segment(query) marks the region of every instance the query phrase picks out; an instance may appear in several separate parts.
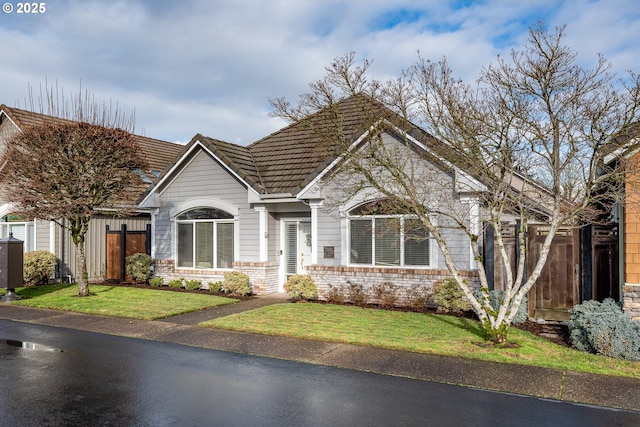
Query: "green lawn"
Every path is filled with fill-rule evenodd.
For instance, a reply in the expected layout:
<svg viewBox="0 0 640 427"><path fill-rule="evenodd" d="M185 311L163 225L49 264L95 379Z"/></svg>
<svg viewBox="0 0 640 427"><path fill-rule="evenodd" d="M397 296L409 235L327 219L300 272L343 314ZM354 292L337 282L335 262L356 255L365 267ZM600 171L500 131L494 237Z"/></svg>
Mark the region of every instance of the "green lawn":
<svg viewBox="0 0 640 427"><path fill-rule="evenodd" d="M391 311L325 304L298 303L294 304L280 304L204 322L201 326L241 331L362 345L449 356L456 356L505 363L512 363L610 375L640 378L640 362L624 361L590 354L563 347L529 333L513 328L509 329L509 342L518 344L519 348L496 348L485 344L479 323L473 320L449 316Z"/></svg>
<svg viewBox="0 0 640 427"><path fill-rule="evenodd" d="M17 305L60 310L91 314L148 320L152 320L174 315L195 311L206 308L238 302L236 299L227 298L204 294L171 292L159 290L117 286L89 285L91 296L82 298L77 296L77 285L60 284L32 287L18 288L15 293L22 298L11 304Z"/></svg>

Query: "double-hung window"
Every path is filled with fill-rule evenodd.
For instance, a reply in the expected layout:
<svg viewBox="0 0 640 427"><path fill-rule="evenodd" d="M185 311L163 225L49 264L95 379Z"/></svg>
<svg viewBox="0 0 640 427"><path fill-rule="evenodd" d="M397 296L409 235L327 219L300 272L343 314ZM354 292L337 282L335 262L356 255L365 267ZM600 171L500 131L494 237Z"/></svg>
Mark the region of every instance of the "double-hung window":
<svg viewBox="0 0 640 427"><path fill-rule="evenodd" d="M360 265L412 267L430 267L429 235L423 224L415 216L396 214L384 214L385 210L380 208L384 206L380 201L360 206L349 212L349 225L350 263Z"/></svg>
<svg viewBox="0 0 640 427"><path fill-rule="evenodd" d="M35 251L35 223L28 218L11 214L10 214L0 218L0 238L7 238L11 235L15 238L23 241L24 252Z"/></svg>
<svg viewBox="0 0 640 427"><path fill-rule="evenodd" d="M234 217L227 212L214 208L198 208L184 212L176 217L177 237L177 266L187 268L212 268L231 269L234 259Z"/></svg>

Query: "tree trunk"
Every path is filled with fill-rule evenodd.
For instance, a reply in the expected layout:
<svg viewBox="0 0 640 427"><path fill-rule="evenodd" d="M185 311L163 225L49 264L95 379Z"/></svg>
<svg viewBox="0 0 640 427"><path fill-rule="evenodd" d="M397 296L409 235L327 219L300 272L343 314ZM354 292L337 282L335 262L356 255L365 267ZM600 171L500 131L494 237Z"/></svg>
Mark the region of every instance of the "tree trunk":
<svg viewBox="0 0 640 427"><path fill-rule="evenodd" d="M89 296L89 289L87 273L86 258L84 244L84 235L82 238L78 239L78 243L76 243L76 254L78 262L78 275L77 279L78 287L78 296L83 297Z"/></svg>
<svg viewBox="0 0 640 427"><path fill-rule="evenodd" d="M83 216L70 219L70 227L72 238L76 248L76 255L78 262L78 277L76 278L78 285L78 296L83 297L89 296L89 289L85 249L85 237L88 227L90 216Z"/></svg>

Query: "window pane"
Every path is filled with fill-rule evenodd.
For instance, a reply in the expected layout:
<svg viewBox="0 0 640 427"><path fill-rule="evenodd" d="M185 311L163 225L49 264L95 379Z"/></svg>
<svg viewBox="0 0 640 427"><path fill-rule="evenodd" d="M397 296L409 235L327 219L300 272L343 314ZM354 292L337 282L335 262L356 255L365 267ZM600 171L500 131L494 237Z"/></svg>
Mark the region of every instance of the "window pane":
<svg viewBox="0 0 640 427"><path fill-rule="evenodd" d="M356 264L372 264L372 220L368 219L352 219L350 222L350 262Z"/></svg>
<svg viewBox="0 0 640 427"><path fill-rule="evenodd" d="M196 247L195 260L197 268L214 268L213 261L214 256L213 253L213 222L195 222L196 232Z"/></svg>
<svg viewBox="0 0 640 427"><path fill-rule="evenodd" d="M24 224L10 224L9 227L9 233L13 233L13 237L20 240L25 241L26 241L26 228Z"/></svg>
<svg viewBox="0 0 640 427"><path fill-rule="evenodd" d="M193 224L182 224L177 224L178 232L177 256L178 260L178 267L193 267Z"/></svg>
<svg viewBox="0 0 640 427"><path fill-rule="evenodd" d="M399 219L391 218L376 218L375 227L375 260L376 265L400 265L400 226Z"/></svg>
<svg viewBox="0 0 640 427"><path fill-rule="evenodd" d="M217 260L216 258L217 268L232 268L234 259L234 223L217 223Z"/></svg>
<svg viewBox="0 0 640 427"><path fill-rule="evenodd" d="M176 217L177 220L187 220L210 219L233 219L233 215L221 210L213 208L196 208L183 213Z"/></svg>
<svg viewBox="0 0 640 427"><path fill-rule="evenodd" d="M405 265L418 266L426 266L430 264L429 255L429 236L428 232L424 226L419 220L413 219L406 219L404 225L405 241L404 248L405 252L404 257Z"/></svg>

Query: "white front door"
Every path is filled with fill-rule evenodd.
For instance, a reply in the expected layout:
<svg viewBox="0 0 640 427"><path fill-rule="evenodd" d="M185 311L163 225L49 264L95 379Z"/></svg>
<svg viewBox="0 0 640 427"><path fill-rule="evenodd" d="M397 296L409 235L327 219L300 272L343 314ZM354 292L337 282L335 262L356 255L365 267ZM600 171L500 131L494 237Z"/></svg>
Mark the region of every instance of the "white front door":
<svg viewBox="0 0 640 427"><path fill-rule="evenodd" d="M282 256L282 263L284 271L284 278L285 282L289 276L296 274L306 274L306 266L310 264L311 260L311 223L307 221L283 221Z"/></svg>

